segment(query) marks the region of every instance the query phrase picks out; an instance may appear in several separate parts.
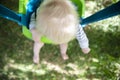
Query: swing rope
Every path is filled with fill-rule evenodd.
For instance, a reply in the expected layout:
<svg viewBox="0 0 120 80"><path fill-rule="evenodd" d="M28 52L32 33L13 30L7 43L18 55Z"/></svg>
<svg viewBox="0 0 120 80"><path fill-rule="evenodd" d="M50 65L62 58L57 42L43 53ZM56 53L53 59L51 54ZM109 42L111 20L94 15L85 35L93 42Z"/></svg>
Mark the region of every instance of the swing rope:
<svg viewBox="0 0 120 80"><path fill-rule="evenodd" d="M29 0L31 1L27 4L27 8L26 11L27 9L26 14L26 22L25 22L28 29L29 29L29 25L31 16L34 11L35 13L38 7L41 3L43 0Z"/></svg>
<svg viewBox="0 0 120 80"><path fill-rule="evenodd" d="M0 6L0 16L7 19L14 21L18 23L22 22L21 21L21 16L20 15L16 13L11 10L10 10L7 8L1 5Z"/></svg>
<svg viewBox="0 0 120 80"><path fill-rule="evenodd" d="M101 20L109 18L120 14L120 1L104 9L99 11L92 15L88 17L83 19L81 23L82 26L86 25L90 23L96 22Z"/></svg>
<svg viewBox="0 0 120 80"><path fill-rule="evenodd" d="M18 23L19 24L26 26L28 27L26 28L30 28L27 26L29 26L30 18L32 13L36 11L37 7L41 4L42 0L30 0L27 6L26 14L18 14L5 7L1 5L0 6L0 16L5 17L3 18L9 19ZM94 14L86 18L82 19L81 23L79 23L83 26L86 25L90 23L96 22L107 18L115 16L120 14L120 1L116 2L118 3L113 4L110 6L97 12Z"/></svg>
<svg viewBox="0 0 120 80"><path fill-rule="evenodd" d="M39 6L42 1L43 0L30 0L28 4L27 5L27 9L25 13L26 14L18 14L15 12L14 12L11 10L7 8L2 5L0 5L0 16L13 21L18 23L18 24L26 26L28 29L29 27L30 18L32 14L32 13L36 11L37 7Z"/></svg>

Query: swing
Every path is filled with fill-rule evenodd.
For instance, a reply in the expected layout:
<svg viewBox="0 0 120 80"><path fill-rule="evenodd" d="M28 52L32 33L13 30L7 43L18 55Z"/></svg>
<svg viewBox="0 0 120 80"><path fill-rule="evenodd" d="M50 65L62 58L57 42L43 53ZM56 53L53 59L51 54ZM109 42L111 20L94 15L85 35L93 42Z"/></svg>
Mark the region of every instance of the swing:
<svg viewBox="0 0 120 80"><path fill-rule="evenodd" d="M30 3L29 4L29 0L19 0L19 13L24 14L26 14L27 10L26 12L27 8L26 5L27 7ZM78 5L78 3L80 8L78 8L79 10L78 11L81 17L84 13L84 6L85 8L84 4L84 0L71 0L76 4L74 5ZM23 34L27 37L27 38L32 39L32 35L29 29L25 26L23 26L22 29ZM43 36L42 35L41 41L45 43L54 43L52 41L47 38ZM27 4L28 4L28 5L27 6ZM33 11L32 10L32 12L33 12Z"/></svg>
<svg viewBox="0 0 120 80"><path fill-rule="evenodd" d="M21 14L26 14L27 13L27 8L31 6L29 2L30 2L30 0L19 0L19 13L21 13ZM29 29L28 26L22 26L22 32L24 34L24 36L26 36L27 38L32 40L32 35ZM44 37L43 35L41 39L42 42L44 42L44 43L54 43L46 37ZM31 10L31 12L30 12L32 14L34 11ZM32 1L32 0L31 0ZM34 0L33 0L34 1ZM28 5L27 5L28 4ZM38 4L39 5L39 4ZM29 14L29 13L28 13ZM29 19L30 20L30 19ZM29 25L29 24L28 25Z"/></svg>
<svg viewBox="0 0 120 80"><path fill-rule="evenodd" d="M35 11L40 4L41 4L42 0L19 0L19 14L16 13L1 5L0 6L0 16L5 17L3 18L9 19L13 21L18 23L18 24L22 25L22 31L23 33L27 38L32 39L32 36L29 30L29 27L30 17L33 12L35 12ZM83 25L86 25L90 23L96 22L101 20L106 19L110 17L112 17L120 14L120 1L116 2L118 3L115 3L108 7L97 12L86 18L82 19L81 23L79 23L83 26L81 27L86 27ZM85 10L85 4L84 0L70 0L77 6L78 10L77 8L80 18L83 17ZM42 36L41 41L47 43L51 43L53 42L49 40L45 37L43 37Z"/></svg>
<svg viewBox="0 0 120 80"><path fill-rule="evenodd" d="M80 15L79 14L80 17L83 16L85 9L85 7L84 0L71 0L77 7L78 5L78 12ZM28 12L26 10L26 7L29 2L29 0L19 0L19 13L23 14L27 14L24 12ZM32 35L29 29L25 26L23 26L22 29L23 34L27 37L27 38L32 39ZM41 41L45 43L54 43L46 37L42 36Z"/></svg>

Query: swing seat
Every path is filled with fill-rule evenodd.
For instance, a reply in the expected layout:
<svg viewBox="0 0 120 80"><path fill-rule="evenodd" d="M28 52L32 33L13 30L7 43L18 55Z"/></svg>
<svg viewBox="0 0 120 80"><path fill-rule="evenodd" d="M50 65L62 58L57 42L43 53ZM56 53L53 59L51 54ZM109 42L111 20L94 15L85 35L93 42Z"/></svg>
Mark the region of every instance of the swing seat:
<svg viewBox="0 0 120 80"><path fill-rule="evenodd" d="M70 0L74 3L72 4L76 4L74 5L77 6L77 10L79 14L79 15L81 18L84 14L85 9L85 5L84 0ZM30 0L19 0L19 13L22 14L26 14L27 4L28 4ZM29 29L25 26L22 27L22 32L24 36L31 40L32 40L32 35ZM52 41L47 38L48 37L43 36L43 38L42 36L40 40L42 41L42 42L50 44L53 43Z"/></svg>

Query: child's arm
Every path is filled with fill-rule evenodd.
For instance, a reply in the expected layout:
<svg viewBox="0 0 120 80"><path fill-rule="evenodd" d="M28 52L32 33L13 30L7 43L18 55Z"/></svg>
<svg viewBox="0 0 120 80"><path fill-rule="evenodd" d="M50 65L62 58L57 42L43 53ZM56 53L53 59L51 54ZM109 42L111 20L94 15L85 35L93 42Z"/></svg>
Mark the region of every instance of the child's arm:
<svg viewBox="0 0 120 80"><path fill-rule="evenodd" d="M81 48L82 48L82 52L85 53L89 53L90 51L89 45L89 41L82 27L81 26L80 24L78 27L77 36L76 36Z"/></svg>

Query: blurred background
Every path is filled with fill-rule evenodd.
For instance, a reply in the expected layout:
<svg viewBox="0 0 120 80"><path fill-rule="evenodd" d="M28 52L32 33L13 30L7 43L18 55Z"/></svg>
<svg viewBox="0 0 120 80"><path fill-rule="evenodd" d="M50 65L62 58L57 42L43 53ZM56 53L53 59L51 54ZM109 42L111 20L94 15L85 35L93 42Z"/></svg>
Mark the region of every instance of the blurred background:
<svg viewBox="0 0 120 80"><path fill-rule="evenodd" d="M6 19L0 17L0 80L120 80L120 16L117 16L107 19L87 25L84 29L89 39L90 43L91 52L90 53L86 55L82 53L78 43L77 40L74 40L69 43L68 54L70 58L69 60L65 61L62 60L60 55L59 46L57 45L53 45L45 44L45 45L42 49L40 56L41 63L38 65L33 64L32 59L33 54L32 49L33 45L33 41L26 38L22 33L21 26L16 23ZM86 7L85 16L86 17L110 5L118 1L119 0L85 0ZM0 0L0 4L1 4L16 12L18 12L18 0Z"/></svg>

